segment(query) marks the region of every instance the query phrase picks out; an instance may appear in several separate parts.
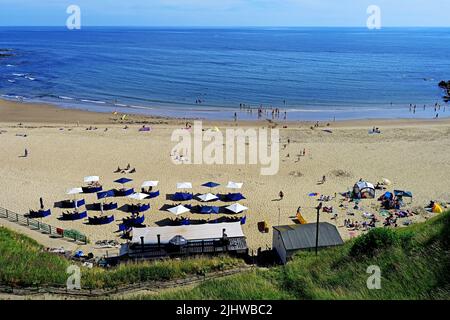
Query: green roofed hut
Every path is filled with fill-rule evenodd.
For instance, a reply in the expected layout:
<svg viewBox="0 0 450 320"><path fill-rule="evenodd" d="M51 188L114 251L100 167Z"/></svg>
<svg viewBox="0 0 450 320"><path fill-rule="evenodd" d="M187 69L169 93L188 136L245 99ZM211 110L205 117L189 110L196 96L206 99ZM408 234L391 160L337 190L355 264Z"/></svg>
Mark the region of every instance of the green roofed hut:
<svg viewBox="0 0 450 320"><path fill-rule="evenodd" d="M273 248L277 253L282 263L285 264L298 250L310 250L315 248L316 242L316 223L309 223L309 224L274 226L273 229ZM336 227L328 222L319 222L319 232L318 247L320 248L336 246L344 243Z"/></svg>

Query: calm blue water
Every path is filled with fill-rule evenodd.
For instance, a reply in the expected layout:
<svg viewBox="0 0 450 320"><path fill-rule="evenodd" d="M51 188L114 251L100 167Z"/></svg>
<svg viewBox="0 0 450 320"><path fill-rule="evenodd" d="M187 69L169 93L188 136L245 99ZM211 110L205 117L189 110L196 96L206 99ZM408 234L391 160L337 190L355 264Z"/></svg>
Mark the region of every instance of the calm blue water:
<svg viewBox="0 0 450 320"><path fill-rule="evenodd" d="M239 112L239 103L246 103L252 106L277 107L288 110L287 119L311 119L387 117L434 117L434 103L442 103L442 92L436 85L441 79L450 79L450 29L385 29L378 31L354 28L335 29L281 28L261 29L257 28L231 29L121 28L85 28L79 31L71 31L61 28L5 28L0 28L0 48L12 48L15 56L0 59L0 94L5 98L23 97L27 100L55 103L65 107L74 107L102 111L118 111L183 117L230 118L236 110L241 118L256 118L256 113ZM416 115L409 112L409 103L418 105ZM446 116L442 106L440 116ZM429 106L423 111L423 104Z"/></svg>

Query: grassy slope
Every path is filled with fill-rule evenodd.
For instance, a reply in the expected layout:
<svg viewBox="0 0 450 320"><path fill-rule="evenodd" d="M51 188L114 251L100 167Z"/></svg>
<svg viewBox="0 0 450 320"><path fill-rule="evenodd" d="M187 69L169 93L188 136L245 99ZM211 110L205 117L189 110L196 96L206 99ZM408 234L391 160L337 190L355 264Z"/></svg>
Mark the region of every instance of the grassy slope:
<svg viewBox="0 0 450 320"><path fill-rule="evenodd" d="M5 228L0 228L0 284L5 285L28 286L37 285L46 286L44 285L58 286L65 285L68 275L65 270L72 262L60 256L42 251L43 247L34 240ZM219 257L215 258L205 258L181 260L171 260L155 262L147 262L123 264L116 268L109 270L98 268L88 269L82 267L81 288L110 288L121 285L151 280L166 280L182 278L190 274L204 274L214 271L227 269L242 263L239 260L227 257Z"/></svg>
<svg viewBox="0 0 450 320"><path fill-rule="evenodd" d="M450 211L431 219L427 222L391 231L384 229L378 229L372 234L347 243L341 247L320 251L318 258L311 252L300 252L296 258L285 266L242 274L224 279L208 281L192 289L178 289L159 295L139 296L144 299L342 299L450 299ZM376 265L380 267L382 277L380 290L367 290L366 282L370 274L365 273L369 265ZM379 248L363 254L352 255L359 243L366 246L368 240L374 239L373 235L383 238L383 236L393 241L393 244L377 242Z"/></svg>

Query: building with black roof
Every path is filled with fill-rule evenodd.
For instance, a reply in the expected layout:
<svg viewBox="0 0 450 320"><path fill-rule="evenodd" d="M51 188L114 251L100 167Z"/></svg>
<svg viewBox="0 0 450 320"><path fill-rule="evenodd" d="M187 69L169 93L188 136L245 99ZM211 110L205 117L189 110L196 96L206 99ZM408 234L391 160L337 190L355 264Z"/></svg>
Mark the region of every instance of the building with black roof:
<svg viewBox="0 0 450 320"><path fill-rule="evenodd" d="M273 227L273 248L279 256L284 265L292 256L296 252L300 250L309 250L315 248L316 242L316 223L308 223L310 224L287 225ZM318 247L321 248L341 245L344 243L336 227L328 222L319 222L319 232Z"/></svg>

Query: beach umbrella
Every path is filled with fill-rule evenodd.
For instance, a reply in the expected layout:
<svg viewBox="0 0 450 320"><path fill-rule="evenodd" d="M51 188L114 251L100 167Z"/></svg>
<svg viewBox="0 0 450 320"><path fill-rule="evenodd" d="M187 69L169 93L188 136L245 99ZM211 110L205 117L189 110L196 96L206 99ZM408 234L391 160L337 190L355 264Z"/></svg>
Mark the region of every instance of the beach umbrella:
<svg viewBox="0 0 450 320"><path fill-rule="evenodd" d="M239 183L231 181L229 181L227 187L227 188L232 189L241 189L243 185L243 183Z"/></svg>
<svg viewBox="0 0 450 320"><path fill-rule="evenodd" d="M177 183L177 189L192 189L192 184L189 182L179 182L181 183Z"/></svg>
<svg viewBox="0 0 450 320"><path fill-rule="evenodd" d="M74 188L67 190L66 194L69 195L74 195L78 194L83 193L83 191L81 187L76 187L78 188Z"/></svg>
<svg viewBox="0 0 450 320"><path fill-rule="evenodd" d="M219 186L220 184L213 182L209 182L202 184L202 186L210 188L213 188Z"/></svg>
<svg viewBox="0 0 450 320"><path fill-rule="evenodd" d="M159 181L144 181L142 185L141 186L142 188L149 187L156 187L158 185Z"/></svg>
<svg viewBox="0 0 450 320"><path fill-rule="evenodd" d="M141 193L134 193L128 196L127 197L131 199L138 200L140 201L147 198L148 196L147 194Z"/></svg>
<svg viewBox="0 0 450 320"><path fill-rule="evenodd" d="M219 207L215 206L205 206L201 208L200 213L205 214L211 214L213 213L218 214L219 212Z"/></svg>
<svg viewBox="0 0 450 320"><path fill-rule="evenodd" d="M205 202L216 200L219 198L216 195L209 193L206 194L203 194L197 197L202 201Z"/></svg>
<svg viewBox="0 0 450 320"><path fill-rule="evenodd" d="M181 205L178 205L178 206L167 209L167 211L171 212L172 214L179 215L190 211L191 210Z"/></svg>
<svg viewBox="0 0 450 320"><path fill-rule="evenodd" d="M248 210L248 208L239 204L240 203L236 203L232 205L226 207L226 209L235 213L239 213L244 211L247 210Z"/></svg>
<svg viewBox="0 0 450 320"><path fill-rule="evenodd" d="M123 185L134 180L127 178L121 178L119 179L118 179L113 182L118 183L119 183Z"/></svg>
<svg viewBox="0 0 450 320"><path fill-rule="evenodd" d="M98 182L99 180L99 176L86 176L88 177L84 177L84 181L85 183Z"/></svg>

